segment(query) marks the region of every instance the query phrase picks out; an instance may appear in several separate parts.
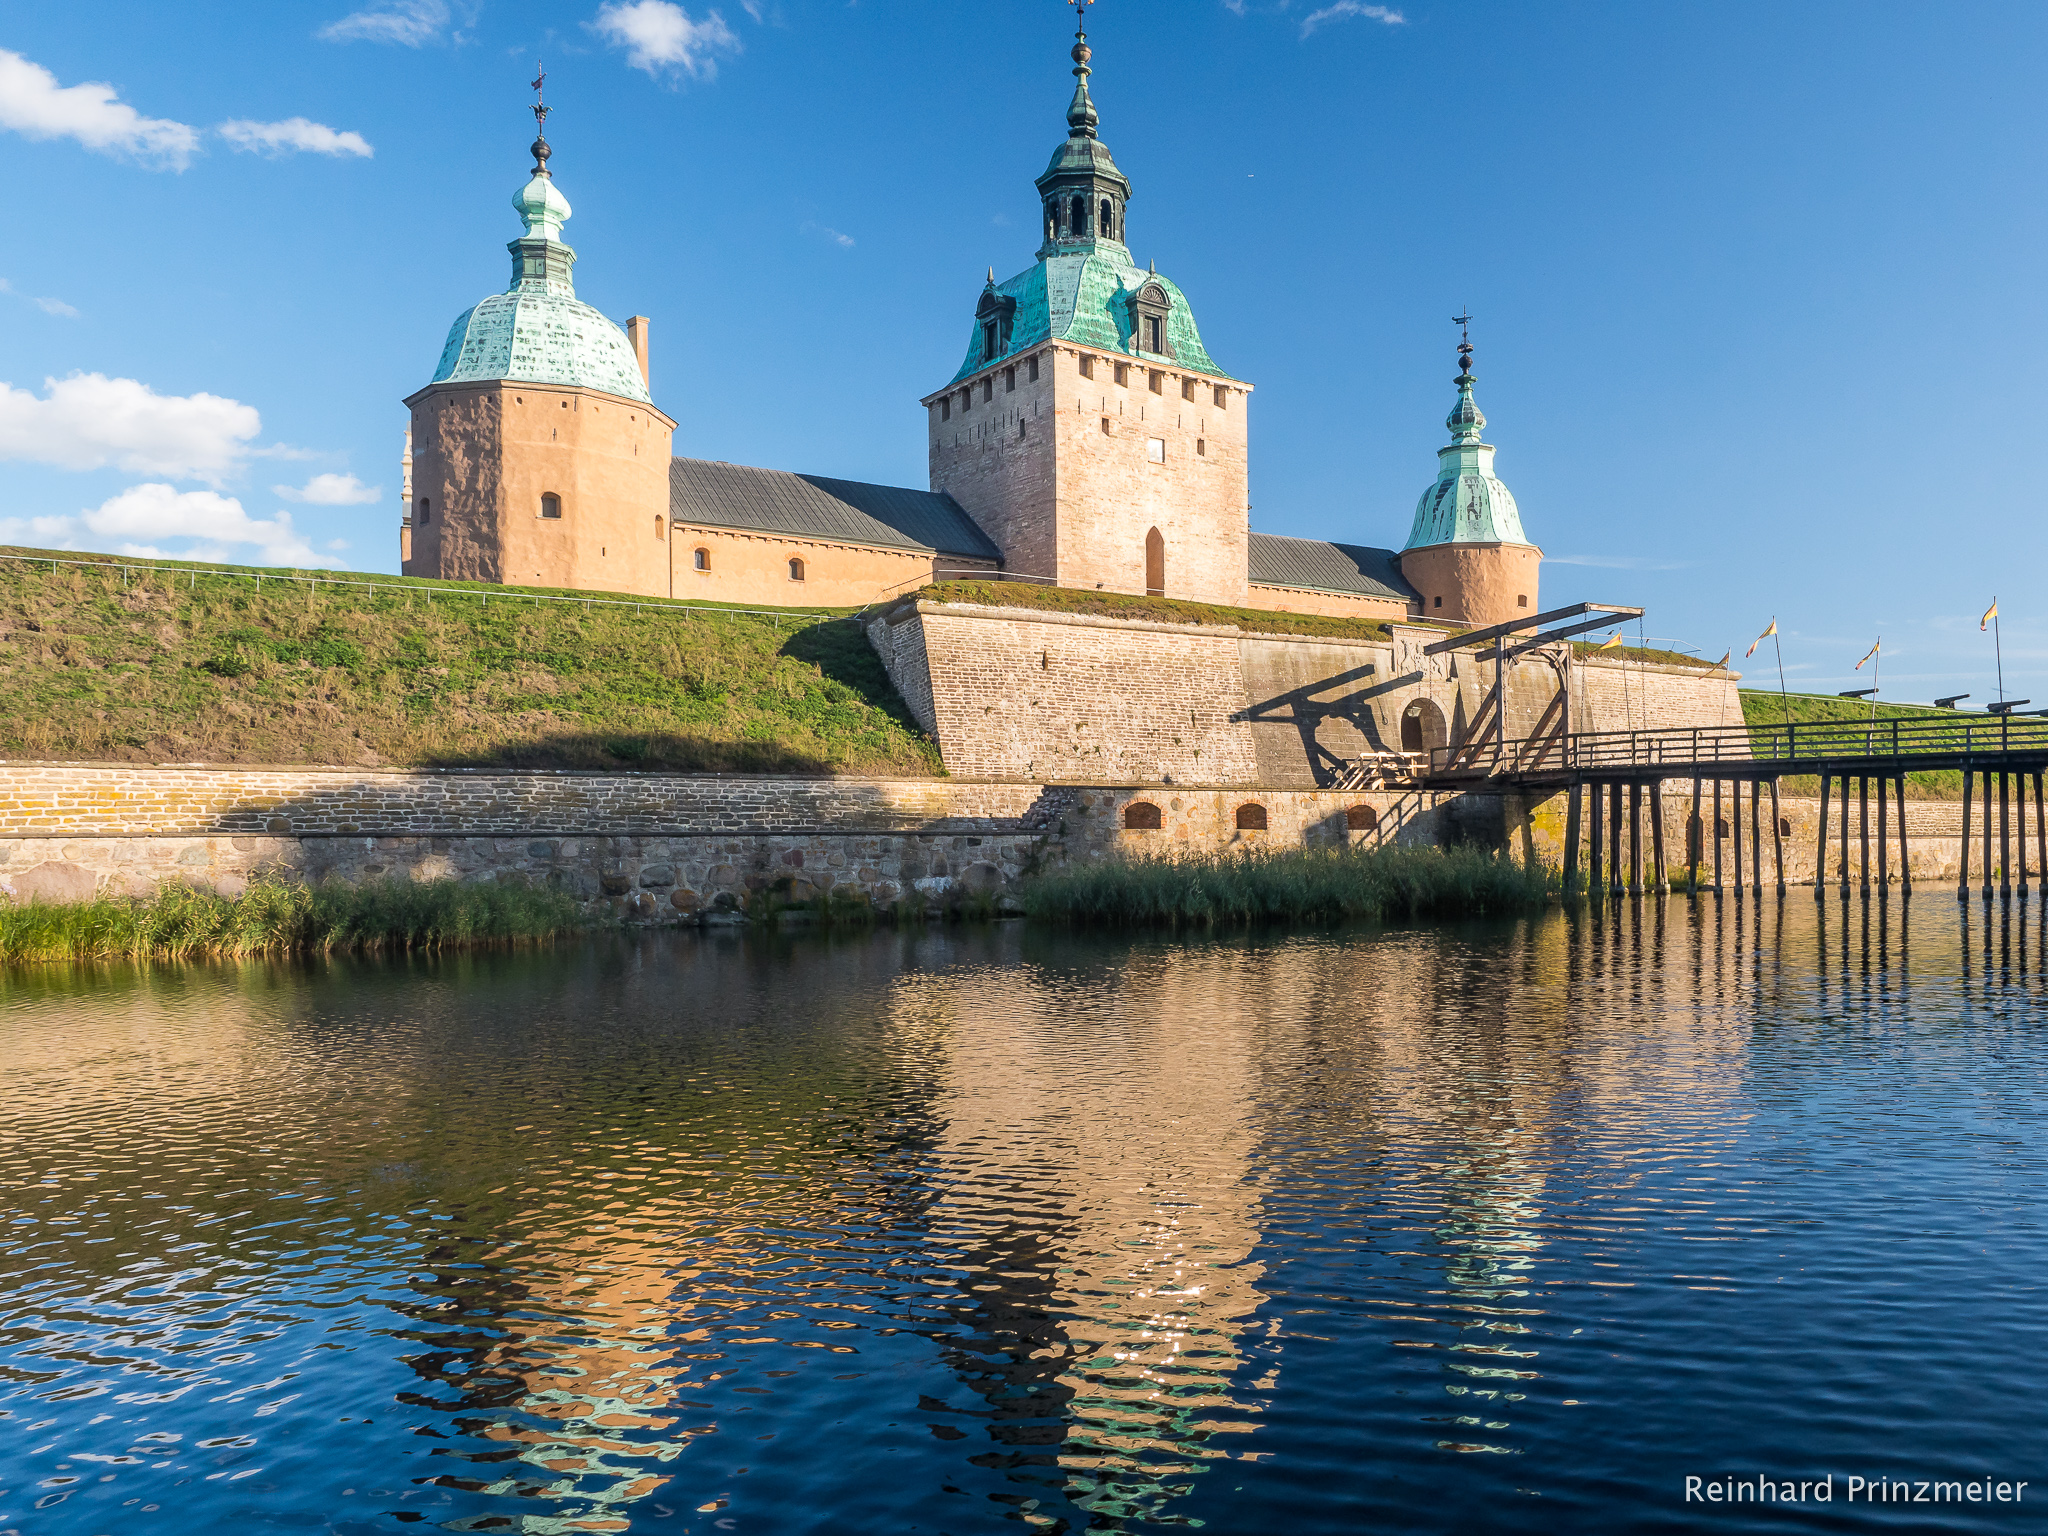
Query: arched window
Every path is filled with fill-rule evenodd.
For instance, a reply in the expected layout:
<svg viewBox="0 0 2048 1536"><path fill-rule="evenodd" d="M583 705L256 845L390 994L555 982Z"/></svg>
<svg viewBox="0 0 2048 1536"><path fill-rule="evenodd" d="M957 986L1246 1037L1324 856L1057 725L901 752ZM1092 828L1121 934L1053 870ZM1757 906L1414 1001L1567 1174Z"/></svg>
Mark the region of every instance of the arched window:
<svg viewBox="0 0 2048 1536"><path fill-rule="evenodd" d="M657 514L654 519L654 535L657 541L665 540L665 520L661 515Z"/></svg>
<svg viewBox="0 0 2048 1536"><path fill-rule="evenodd" d="M1046 223L1046 235L1048 239L1056 239L1058 234L1058 207L1057 200L1047 202L1045 209Z"/></svg>
<svg viewBox="0 0 2048 1536"><path fill-rule="evenodd" d="M1124 815L1124 826L1127 831L1160 831L1162 824L1162 813L1157 805L1149 802L1135 801L1127 806Z"/></svg>
<svg viewBox="0 0 2048 1536"><path fill-rule="evenodd" d="M1158 528L1154 527L1146 534L1145 545L1146 596L1163 597L1165 593L1165 549L1163 537Z"/></svg>
<svg viewBox="0 0 2048 1536"><path fill-rule="evenodd" d="M1086 235L1087 205L1084 197L1077 195L1071 201L1071 234L1077 237Z"/></svg>
<svg viewBox="0 0 2048 1536"><path fill-rule="evenodd" d="M1345 812L1347 831L1376 831L1379 824L1379 813L1376 808L1368 804L1349 806Z"/></svg>
<svg viewBox="0 0 2048 1536"><path fill-rule="evenodd" d="M540 499L540 516L544 519L560 519L562 515L561 497L554 493L544 493Z"/></svg>
<svg viewBox="0 0 2048 1536"><path fill-rule="evenodd" d="M428 498L421 497L418 501L417 508L416 525L424 525L428 523L430 518L430 503Z"/></svg>
<svg viewBox="0 0 2048 1536"><path fill-rule="evenodd" d="M797 582L805 581L805 562L800 558L793 557L788 560L789 580Z"/></svg>
<svg viewBox="0 0 2048 1536"><path fill-rule="evenodd" d="M708 548L699 547L693 551L694 568L701 572L708 572L711 568L711 557Z"/></svg>
<svg viewBox="0 0 2048 1536"><path fill-rule="evenodd" d="M1116 239L1114 224L1114 210L1112 202L1105 198L1100 205L1100 232L1104 239Z"/></svg>
<svg viewBox="0 0 2048 1536"><path fill-rule="evenodd" d="M1792 827L1789 818L1780 817L1778 823L1778 829L1780 837L1791 837Z"/></svg>
<svg viewBox="0 0 2048 1536"><path fill-rule="evenodd" d="M1236 828L1241 831L1248 830L1267 831L1268 821L1266 807L1257 803L1247 803L1237 807L1235 819Z"/></svg>

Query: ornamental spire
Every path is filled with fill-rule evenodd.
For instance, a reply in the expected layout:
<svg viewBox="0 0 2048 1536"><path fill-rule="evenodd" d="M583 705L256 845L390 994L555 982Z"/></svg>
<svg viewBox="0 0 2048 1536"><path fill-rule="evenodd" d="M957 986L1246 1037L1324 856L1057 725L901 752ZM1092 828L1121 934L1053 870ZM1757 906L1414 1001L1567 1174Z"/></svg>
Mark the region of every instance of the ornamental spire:
<svg viewBox="0 0 2048 1536"><path fill-rule="evenodd" d="M1452 431L1454 444L1478 443L1486 420L1473 401L1472 390L1474 376L1471 371L1473 348L1469 340L1470 313L1466 312L1452 318L1452 322L1461 326L1461 339L1458 349L1460 372L1453 381L1459 388L1459 398L1445 424Z"/></svg>
<svg viewBox="0 0 2048 1536"><path fill-rule="evenodd" d="M1077 9L1076 41L1071 53L1075 66L1073 72L1077 81L1075 93L1067 113L1071 137L1095 138L1099 117L1088 92L1089 62L1092 56L1085 31L1085 10L1095 0L1069 0Z"/></svg>
<svg viewBox="0 0 2048 1536"><path fill-rule="evenodd" d="M536 91L536 101L532 109L537 122L537 137L530 150L535 160L533 175L548 178L547 162L551 155L551 149L545 139L545 123L550 110L544 103L544 89L545 73L544 68L537 60L537 77L530 87Z"/></svg>

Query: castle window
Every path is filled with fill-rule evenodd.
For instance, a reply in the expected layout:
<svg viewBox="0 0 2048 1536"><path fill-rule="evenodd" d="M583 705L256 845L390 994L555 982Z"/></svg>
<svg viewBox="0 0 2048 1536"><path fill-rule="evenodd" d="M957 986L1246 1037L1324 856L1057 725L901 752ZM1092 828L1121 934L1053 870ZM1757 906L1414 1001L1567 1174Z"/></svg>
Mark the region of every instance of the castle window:
<svg viewBox="0 0 2048 1536"><path fill-rule="evenodd" d="M1104 435L1113 435L1113 427L1111 418L1107 416L1101 417L1101 429Z"/></svg>
<svg viewBox="0 0 2048 1536"><path fill-rule="evenodd" d="M982 398L985 403L992 401L994 390L994 379L992 375L983 379L982 386Z"/></svg>
<svg viewBox="0 0 2048 1536"><path fill-rule="evenodd" d="M1086 236L1087 206L1085 198L1077 195L1071 200L1071 218L1070 233L1076 237Z"/></svg>
<svg viewBox="0 0 2048 1536"><path fill-rule="evenodd" d="M1443 600L1440 595L1433 598L1433 608L1441 608L1443 605Z"/></svg>
<svg viewBox="0 0 2048 1536"><path fill-rule="evenodd" d="M1046 222L1046 235L1048 239L1056 239L1059 231L1058 200L1052 200L1047 203L1045 208Z"/></svg>
<svg viewBox="0 0 2048 1536"><path fill-rule="evenodd" d="M805 572L805 562L800 558L791 557L788 561L788 572L790 581L802 582L806 579Z"/></svg>
<svg viewBox="0 0 2048 1536"><path fill-rule="evenodd" d="M1526 594L1518 594L1517 601L1518 607L1525 608L1529 606L1529 601Z"/></svg>
<svg viewBox="0 0 2048 1536"><path fill-rule="evenodd" d="M1268 820L1266 808L1259 803L1247 803L1237 807L1235 819L1236 828L1241 831L1248 830L1264 831L1268 829Z"/></svg>
<svg viewBox="0 0 2048 1536"><path fill-rule="evenodd" d="M1124 364L1115 364L1114 369L1114 383L1119 387L1127 386L1128 382L1129 366Z"/></svg>
<svg viewBox="0 0 2048 1536"><path fill-rule="evenodd" d="M1166 458L1165 449L1166 445L1163 439L1153 438L1147 441L1147 456L1149 462L1163 464Z"/></svg>
<svg viewBox="0 0 2048 1536"><path fill-rule="evenodd" d="M950 394L940 401L941 417L942 421L950 421L951 413L951 398Z"/></svg>
<svg viewBox="0 0 2048 1536"><path fill-rule="evenodd" d="M1015 391L1017 382L1017 375L1015 366L1011 366L1005 369L1004 378L1004 387L1006 393Z"/></svg>
<svg viewBox="0 0 2048 1536"><path fill-rule="evenodd" d="M961 390L960 395L960 407L963 415L971 408L972 400L972 388L968 387Z"/></svg>
<svg viewBox="0 0 2048 1536"><path fill-rule="evenodd" d="M1370 831L1377 830L1379 823L1379 813L1376 808L1370 805L1354 805L1346 809L1346 826L1348 831Z"/></svg>
<svg viewBox="0 0 2048 1536"><path fill-rule="evenodd" d="M998 325L993 319L983 324L983 356L991 360L998 352Z"/></svg>
<svg viewBox="0 0 2048 1536"><path fill-rule="evenodd" d="M1183 377L1181 391L1183 400L1191 402L1195 399L1195 385L1193 379Z"/></svg>
<svg viewBox="0 0 2048 1536"><path fill-rule="evenodd" d="M1026 437L1027 433L1027 425L1025 419L1019 418L1017 425L1018 428L1017 435L1020 440Z"/></svg>
<svg viewBox="0 0 2048 1536"><path fill-rule="evenodd" d="M1142 801L1135 801L1126 806L1124 817L1124 829L1132 831L1156 831L1162 828L1162 812L1156 804Z"/></svg>
<svg viewBox="0 0 2048 1536"><path fill-rule="evenodd" d="M1100 232L1105 239L1115 239L1114 216L1114 206L1111 200L1104 198L1100 205Z"/></svg>
<svg viewBox="0 0 2048 1536"><path fill-rule="evenodd" d="M700 572L708 572L711 568L711 556L708 548L699 547L693 551L693 561L694 569Z"/></svg>
<svg viewBox="0 0 2048 1536"><path fill-rule="evenodd" d="M430 503L428 498L419 498L417 509L416 524L422 526L428 523L430 516Z"/></svg>
<svg viewBox="0 0 2048 1536"><path fill-rule="evenodd" d="M1088 379L1094 379L1094 358L1085 354L1079 357L1079 369L1081 377Z"/></svg>
<svg viewBox="0 0 2048 1536"><path fill-rule="evenodd" d="M1149 377L1149 387L1152 393L1163 395L1164 383L1164 374L1157 370L1151 370ZM1154 340L1157 340L1156 334L1157 320L1149 322L1155 330ZM1157 350L1156 346L1151 349Z"/></svg>
<svg viewBox="0 0 2048 1536"><path fill-rule="evenodd" d="M1198 438L1195 446L1195 450L1198 456L1206 456L1206 440Z"/></svg>
<svg viewBox="0 0 2048 1536"><path fill-rule="evenodd" d="M1148 531L1145 541L1146 596L1165 597L1165 549L1163 537L1158 528L1154 527Z"/></svg>
<svg viewBox="0 0 2048 1536"><path fill-rule="evenodd" d="M661 515L657 514L654 519L654 537L659 541L665 541L665 520Z"/></svg>
<svg viewBox="0 0 2048 1536"><path fill-rule="evenodd" d="M1157 316L1148 316L1146 319L1147 351L1157 354L1163 353L1163 320Z"/></svg>
<svg viewBox="0 0 2048 1536"><path fill-rule="evenodd" d="M540 517L544 519L560 519L562 515L561 499L556 493L544 493L540 499Z"/></svg>
<svg viewBox="0 0 2048 1536"><path fill-rule="evenodd" d="M1027 362L1027 382L1036 383L1039 379L1039 358L1034 354Z"/></svg>
<svg viewBox="0 0 2048 1536"><path fill-rule="evenodd" d="M1218 385L1213 387L1213 404L1220 409L1228 409L1228 392L1225 386Z"/></svg>

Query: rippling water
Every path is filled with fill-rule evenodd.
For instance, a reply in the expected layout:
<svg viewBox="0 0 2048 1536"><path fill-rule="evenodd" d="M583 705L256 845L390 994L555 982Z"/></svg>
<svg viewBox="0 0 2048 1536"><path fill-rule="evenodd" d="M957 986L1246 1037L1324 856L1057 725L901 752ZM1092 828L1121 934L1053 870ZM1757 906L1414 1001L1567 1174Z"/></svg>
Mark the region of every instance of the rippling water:
<svg viewBox="0 0 2048 1536"><path fill-rule="evenodd" d="M617 938L552 952L409 962L44 973L0 981L8 1069L0 1129L8 1221L0 1274L0 1534L324 1530L819 1532L1758 1529L2021 1529L2032 1509L1819 1505L1800 1514L1684 1503L1685 1476L2030 1479L2048 1504L2041 1411L2047 1066L2040 907L1969 911L1938 895L1873 905L1788 900L1647 903L1523 922L1185 944L1050 937L1018 927L848 939Z"/></svg>

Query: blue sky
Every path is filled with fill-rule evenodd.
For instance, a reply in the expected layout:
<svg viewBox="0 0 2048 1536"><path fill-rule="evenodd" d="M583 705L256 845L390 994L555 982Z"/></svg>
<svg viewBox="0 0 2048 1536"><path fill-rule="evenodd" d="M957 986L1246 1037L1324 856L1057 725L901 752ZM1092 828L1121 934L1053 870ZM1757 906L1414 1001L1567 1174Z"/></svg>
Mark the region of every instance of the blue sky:
<svg viewBox="0 0 2048 1536"><path fill-rule="evenodd" d="M1131 245L1183 286L1218 362L1252 383L1253 527L1399 547L1445 434L1458 308L1473 311L1478 400L1544 566L1545 603L1605 599L1648 607L1647 634L1717 657L1779 620L1792 686L1836 690L1881 633L1887 698L1996 694L1984 606L2001 601L2007 692L2048 701L2047 524L2035 479L2043 388L2043 77L2048 6L1981 4L1536 5L1475 0L1101 0L1090 21L1103 137L1132 181ZM653 0L343 0L204 6L100 0L88 7L9 5L0 32L0 121L16 235L0 253L0 539L395 571L400 399L426 382L452 319L506 281L535 56L546 57L557 182L572 202L579 294L611 315L652 315L654 390L686 454L922 486L922 395L957 368L985 269L1022 270L1035 247L1035 176L1064 132L1070 22L1056 0L722 0L718 7Z"/></svg>

